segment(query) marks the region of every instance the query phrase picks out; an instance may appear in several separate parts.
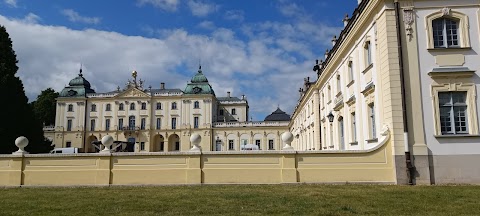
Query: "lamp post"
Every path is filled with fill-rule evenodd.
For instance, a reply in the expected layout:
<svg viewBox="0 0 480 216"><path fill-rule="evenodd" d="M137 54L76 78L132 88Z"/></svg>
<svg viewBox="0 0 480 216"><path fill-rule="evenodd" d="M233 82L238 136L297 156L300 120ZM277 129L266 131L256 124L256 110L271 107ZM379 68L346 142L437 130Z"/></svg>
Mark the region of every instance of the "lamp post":
<svg viewBox="0 0 480 216"><path fill-rule="evenodd" d="M327 116L328 120L330 123L330 142L331 140L330 146L333 146L333 124L332 124L334 120L334 116L332 112L330 112Z"/></svg>

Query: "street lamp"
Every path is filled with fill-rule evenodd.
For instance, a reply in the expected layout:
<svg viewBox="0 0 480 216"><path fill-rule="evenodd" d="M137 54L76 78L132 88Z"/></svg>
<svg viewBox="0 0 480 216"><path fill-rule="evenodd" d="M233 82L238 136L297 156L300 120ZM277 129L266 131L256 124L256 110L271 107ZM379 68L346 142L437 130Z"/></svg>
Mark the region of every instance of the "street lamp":
<svg viewBox="0 0 480 216"><path fill-rule="evenodd" d="M328 119L330 123L333 123L334 119L334 116L331 111L327 116Z"/></svg>

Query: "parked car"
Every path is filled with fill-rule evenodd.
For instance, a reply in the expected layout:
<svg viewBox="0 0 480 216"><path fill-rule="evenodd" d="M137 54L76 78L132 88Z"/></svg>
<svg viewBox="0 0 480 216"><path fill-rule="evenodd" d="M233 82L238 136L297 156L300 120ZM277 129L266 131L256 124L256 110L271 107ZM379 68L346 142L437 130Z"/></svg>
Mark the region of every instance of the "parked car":
<svg viewBox="0 0 480 216"><path fill-rule="evenodd" d="M69 148L56 148L50 151L50 154L69 154L78 153L78 148L71 147Z"/></svg>

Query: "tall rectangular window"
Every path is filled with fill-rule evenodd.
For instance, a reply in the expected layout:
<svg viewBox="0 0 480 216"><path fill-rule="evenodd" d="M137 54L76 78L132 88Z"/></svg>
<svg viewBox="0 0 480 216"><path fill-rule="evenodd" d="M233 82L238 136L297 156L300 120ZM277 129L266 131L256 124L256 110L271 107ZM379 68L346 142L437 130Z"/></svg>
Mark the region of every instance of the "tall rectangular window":
<svg viewBox="0 0 480 216"><path fill-rule="evenodd" d="M157 118L156 121L156 127L157 131L159 129L161 129L161 118Z"/></svg>
<svg viewBox="0 0 480 216"><path fill-rule="evenodd" d="M371 53L371 46L370 41L366 41L368 42L365 42L365 46L364 46L366 66L368 67L372 62Z"/></svg>
<svg viewBox="0 0 480 216"><path fill-rule="evenodd" d="M370 136L372 139L376 138L376 134L375 117L375 108L374 103L370 103L372 104L368 105L369 110L369 114L370 132Z"/></svg>
<svg viewBox="0 0 480 216"><path fill-rule="evenodd" d="M467 92L438 92L439 101L440 115L440 120L441 130L442 134L468 134L468 130L467 107L466 100Z"/></svg>
<svg viewBox="0 0 480 216"><path fill-rule="evenodd" d="M352 126L351 124L352 138L352 142L356 142L357 140L356 125L356 116L354 111L352 114L351 112L351 120Z"/></svg>
<svg viewBox="0 0 480 216"><path fill-rule="evenodd" d="M90 127L91 125L90 131L95 131L95 122L96 124L95 119L91 119Z"/></svg>
<svg viewBox="0 0 480 216"><path fill-rule="evenodd" d="M145 150L145 142L140 142L140 150L143 151Z"/></svg>
<svg viewBox="0 0 480 216"><path fill-rule="evenodd" d="M344 150L345 149L344 136L344 124L343 117L340 117L338 121L339 133L339 138L340 150Z"/></svg>
<svg viewBox="0 0 480 216"><path fill-rule="evenodd" d="M268 149L270 150L274 150L274 140L268 140L268 145L269 145Z"/></svg>
<svg viewBox="0 0 480 216"><path fill-rule="evenodd" d="M119 118L118 121L118 130L122 130L123 126L123 118Z"/></svg>
<svg viewBox="0 0 480 216"><path fill-rule="evenodd" d="M219 110L219 115L222 116L224 115L224 110L222 109Z"/></svg>
<svg viewBox="0 0 480 216"><path fill-rule="evenodd" d="M146 118L141 118L141 127L140 125L141 129L140 127L141 130L145 130L146 124Z"/></svg>
<svg viewBox="0 0 480 216"><path fill-rule="evenodd" d="M106 119L105 122L105 130L108 131L109 131L110 125L110 119Z"/></svg>
<svg viewBox="0 0 480 216"><path fill-rule="evenodd" d="M171 121L171 125L172 129L176 129L176 118L172 118Z"/></svg>
<svg viewBox="0 0 480 216"><path fill-rule="evenodd" d="M156 103L156 108L157 110L161 110L162 108L162 104L159 102Z"/></svg>
<svg viewBox="0 0 480 216"><path fill-rule="evenodd" d="M71 131L72 129L72 119L68 119L67 122L67 131Z"/></svg>
<svg viewBox="0 0 480 216"><path fill-rule="evenodd" d="M231 111L232 116L233 115L236 115L236 109L234 107Z"/></svg>
<svg viewBox="0 0 480 216"><path fill-rule="evenodd" d="M198 128L199 126L199 117L194 117L194 128Z"/></svg>
<svg viewBox="0 0 480 216"><path fill-rule="evenodd" d="M67 141L66 144L66 148L70 148L71 146L71 141Z"/></svg>
<svg viewBox="0 0 480 216"><path fill-rule="evenodd" d="M229 150L234 150L234 140L228 140L229 148Z"/></svg>
<svg viewBox="0 0 480 216"><path fill-rule="evenodd" d="M458 47L459 43L458 36L459 38L458 29L458 22L455 20L447 18L439 18L432 21L434 48L438 48Z"/></svg>

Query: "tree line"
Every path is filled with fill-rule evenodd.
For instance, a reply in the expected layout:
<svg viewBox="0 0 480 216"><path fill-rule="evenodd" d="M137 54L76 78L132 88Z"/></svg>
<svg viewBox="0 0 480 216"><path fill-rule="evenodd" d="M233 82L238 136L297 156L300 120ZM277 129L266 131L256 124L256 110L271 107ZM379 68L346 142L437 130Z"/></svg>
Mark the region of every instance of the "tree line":
<svg viewBox="0 0 480 216"><path fill-rule="evenodd" d="M18 149L15 145L15 139L20 136L26 136L29 140L29 144L25 150L31 153L46 153L53 149L50 141L44 137L43 130L43 125L54 125L55 121L56 98L58 97L58 93L49 88L41 92L34 102L29 103L21 79L17 76L18 67L17 65L18 61L9 35L5 27L0 24L0 119L0 154L10 154Z"/></svg>

